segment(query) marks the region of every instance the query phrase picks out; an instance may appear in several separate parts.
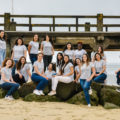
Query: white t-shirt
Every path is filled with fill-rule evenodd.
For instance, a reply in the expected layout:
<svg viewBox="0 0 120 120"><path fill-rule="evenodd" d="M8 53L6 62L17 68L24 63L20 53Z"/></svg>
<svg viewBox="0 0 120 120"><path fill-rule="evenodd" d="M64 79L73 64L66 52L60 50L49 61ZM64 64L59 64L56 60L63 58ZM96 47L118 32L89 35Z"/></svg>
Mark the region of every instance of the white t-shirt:
<svg viewBox="0 0 120 120"><path fill-rule="evenodd" d="M74 50L65 50L64 53L64 55L68 55L69 57L69 59L73 60L74 54Z"/></svg>
<svg viewBox="0 0 120 120"><path fill-rule="evenodd" d="M95 60L94 65L96 72L101 72L103 68L103 66L106 66L106 62L103 60L99 60L101 61L96 61ZM106 73L106 71L103 72Z"/></svg>
<svg viewBox="0 0 120 120"><path fill-rule="evenodd" d="M53 47L51 43L46 41L42 41L42 43L41 43L43 46L43 54L46 55L52 55L53 54L52 51L52 47Z"/></svg>
<svg viewBox="0 0 120 120"><path fill-rule="evenodd" d="M6 49L6 41L3 39L2 41L0 38L0 49Z"/></svg>
<svg viewBox="0 0 120 120"><path fill-rule="evenodd" d="M1 70L1 75L3 73L4 74L6 79L10 81L11 75L12 75L12 71L11 68L9 68L3 67ZM0 84L1 84L5 83L4 79L3 81L1 77Z"/></svg>
<svg viewBox="0 0 120 120"><path fill-rule="evenodd" d="M89 63L88 67L86 64L83 64L81 67L81 74L80 79L86 79L90 78L90 77L92 73L92 67L94 67L94 64L93 63Z"/></svg>
<svg viewBox="0 0 120 120"><path fill-rule="evenodd" d="M30 54L38 54L39 48L39 42L36 42L32 41L28 44L32 46L31 47Z"/></svg>
<svg viewBox="0 0 120 120"><path fill-rule="evenodd" d="M34 61L33 67L36 66L37 67L39 72L42 74L42 73L44 70L44 65L43 61L40 62L36 61L35 63ZM35 71L35 69L33 73L37 73Z"/></svg>
<svg viewBox="0 0 120 120"><path fill-rule="evenodd" d="M71 72L70 68L73 67L73 64L69 62L66 66L65 66L63 75L67 75L68 74ZM74 80L74 72L73 74L69 76L67 76L71 78L71 80Z"/></svg>
<svg viewBox="0 0 120 120"><path fill-rule="evenodd" d="M18 46L20 45L15 45L13 48L14 54L13 59L15 60L19 60L23 55L24 57L24 52L27 50L25 45L22 45Z"/></svg>
<svg viewBox="0 0 120 120"><path fill-rule="evenodd" d="M27 64L25 64L23 68L20 69L20 73L24 76L26 83L28 80L29 76L27 72L27 70L30 70L30 66Z"/></svg>
<svg viewBox="0 0 120 120"><path fill-rule="evenodd" d="M82 60L82 56L87 53L84 49L80 49L82 50L75 50L74 52L75 58L80 58L78 59Z"/></svg>
<svg viewBox="0 0 120 120"><path fill-rule="evenodd" d="M55 71L51 71L47 70L45 72L46 77L48 77L48 79L52 79L52 75L55 74Z"/></svg>

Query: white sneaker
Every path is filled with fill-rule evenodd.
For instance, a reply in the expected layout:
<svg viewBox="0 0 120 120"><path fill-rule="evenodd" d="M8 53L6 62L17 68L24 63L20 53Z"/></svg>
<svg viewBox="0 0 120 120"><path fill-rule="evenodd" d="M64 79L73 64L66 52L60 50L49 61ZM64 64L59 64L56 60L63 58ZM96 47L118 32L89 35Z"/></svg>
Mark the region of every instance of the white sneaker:
<svg viewBox="0 0 120 120"><path fill-rule="evenodd" d="M120 92L120 88L117 88L116 91L119 92Z"/></svg>
<svg viewBox="0 0 120 120"><path fill-rule="evenodd" d="M14 98L10 96L5 96L5 99L8 100L14 100Z"/></svg>
<svg viewBox="0 0 120 120"><path fill-rule="evenodd" d="M41 95L39 91L39 90L36 89L32 92L37 95Z"/></svg>
<svg viewBox="0 0 120 120"><path fill-rule="evenodd" d="M92 93L92 89L91 86L88 92L89 92L89 95L93 94Z"/></svg>
<svg viewBox="0 0 120 120"><path fill-rule="evenodd" d="M56 95L56 91L49 91L51 92L47 94L50 96Z"/></svg>
<svg viewBox="0 0 120 120"><path fill-rule="evenodd" d="M45 95L42 90L39 90L39 93L44 96Z"/></svg>
<svg viewBox="0 0 120 120"><path fill-rule="evenodd" d="M91 107L91 104L88 104L88 107Z"/></svg>

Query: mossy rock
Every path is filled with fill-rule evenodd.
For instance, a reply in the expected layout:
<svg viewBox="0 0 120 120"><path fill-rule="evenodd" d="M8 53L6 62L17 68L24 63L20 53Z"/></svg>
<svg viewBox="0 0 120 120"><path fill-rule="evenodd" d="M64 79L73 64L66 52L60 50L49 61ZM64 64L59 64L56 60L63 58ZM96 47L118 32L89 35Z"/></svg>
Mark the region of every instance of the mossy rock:
<svg viewBox="0 0 120 120"><path fill-rule="evenodd" d="M79 88L77 88L77 84L75 82L67 83L68 84L60 82L59 81L57 88L56 93L57 91L57 98L58 96L61 100L65 101L63 100L66 100L70 98L78 92L78 89L81 89Z"/></svg>
<svg viewBox="0 0 120 120"><path fill-rule="evenodd" d="M8 90L6 90L0 89L0 98L4 98L7 93ZM18 91L17 91L13 93L13 97L16 99L19 99L19 95Z"/></svg>
<svg viewBox="0 0 120 120"><path fill-rule="evenodd" d="M100 98L101 98L100 104L105 105L106 102L114 104L120 106L120 93L113 89L108 88L104 88L102 89L100 94L101 94Z"/></svg>
<svg viewBox="0 0 120 120"><path fill-rule="evenodd" d="M32 93L30 94L24 97L26 98L22 99L25 101L33 102L31 101L44 102L48 102L46 101L53 102L60 102L59 98L58 98L55 96L42 96L36 95Z"/></svg>
<svg viewBox="0 0 120 120"><path fill-rule="evenodd" d="M73 104L82 104L86 105L87 103L85 99L85 96L83 91L79 93L78 93L68 100L67 102ZM91 105L96 106L98 105L99 97L98 99L97 92L93 90L92 89L92 94L90 95Z"/></svg>
<svg viewBox="0 0 120 120"><path fill-rule="evenodd" d="M108 103L106 102L104 106L105 109L120 109L120 107L114 104L110 103Z"/></svg>

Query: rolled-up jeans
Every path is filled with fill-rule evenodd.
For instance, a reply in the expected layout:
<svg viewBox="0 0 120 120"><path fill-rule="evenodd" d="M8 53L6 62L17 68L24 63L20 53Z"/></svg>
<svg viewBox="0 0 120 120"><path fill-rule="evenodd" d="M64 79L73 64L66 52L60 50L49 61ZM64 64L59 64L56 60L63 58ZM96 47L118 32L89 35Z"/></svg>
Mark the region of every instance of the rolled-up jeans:
<svg viewBox="0 0 120 120"><path fill-rule="evenodd" d="M2 66L2 62L3 62L6 56L6 49L0 49L0 66Z"/></svg>

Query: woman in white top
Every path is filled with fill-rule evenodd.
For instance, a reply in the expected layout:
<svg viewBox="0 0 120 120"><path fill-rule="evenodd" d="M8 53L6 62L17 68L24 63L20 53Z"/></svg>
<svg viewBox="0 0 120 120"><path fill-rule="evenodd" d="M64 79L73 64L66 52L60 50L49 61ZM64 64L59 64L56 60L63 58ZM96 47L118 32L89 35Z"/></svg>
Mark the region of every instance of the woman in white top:
<svg viewBox="0 0 120 120"><path fill-rule="evenodd" d="M64 56L65 55L68 55L69 57L70 62L73 62L74 56L74 52L72 44L69 42L68 42L65 47L63 51Z"/></svg>
<svg viewBox="0 0 120 120"><path fill-rule="evenodd" d="M81 71L80 75L81 73L80 78L80 84L83 89L87 103L89 107L91 106L90 101L90 97L88 92L90 88L91 82L95 74L95 69L93 64L91 62L90 64L89 57L87 54L84 54L82 58L81 70L80 73Z"/></svg>
<svg viewBox="0 0 120 120"><path fill-rule="evenodd" d="M33 63L37 60L37 56L39 49L39 37L36 33L33 38L33 41L30 41L29 45L28 46L28 52L30 56L30 59L33 66Z"/></svg>
<svg viewBox="0 0 120 120"><path fill-rule="evenodd" d="M13 67L14 63L15 62L11 59L8 58L3 61L3 65L1 71L1 76L0 85L3 89L8 90L7 95L6 93L5 99L9 100L13 100L14 98L12 96L15 91L19 88L19 84L14 81L12 77L12 72L11 68Z"/></svg>
<svg viewBox="0 0 120 120"><path fill-rule="evenodd" d="M15 63L15 64L12 70L12 74L14 77L15 73L16 65L20 58L23 56L26 58L27 54L27 49L23 42L23 39L22 38L18 38L15 43L14 47L13 47L11 59L13 59Z"/></svg>
<svg viewBox="0 0 120 120"><path fill-rule="evenodd" d="M82 49L82 42L78 42L78 47L77 51L76 49L74 53L75 59L78 58L81 60L82 60L82 56L87 53L86 50Z"/></svg>
<svg viewBox="0 0 120 120"><path fill-rule="evenodd" d="M48 83L48 78L45 76L44 71L43 55L42 53L39 53L37 57L37 61L35 62L34 63L33 68L34 66L34 70L31 77L32 81L38 83L36 88L33 92L34 94L39 95L44 95L43 91L45 87Z"/></svg>
<svg viewBox="0 0 120 120"><path fill-rule="evenodd" d="M52 62L52 58L54 54L54 49L50 39L48 35L46 35L46 40L44 41L42 41L41 45L41 49L40 49L44 56L43 55L44 67L44 71L47 69L48 65Z"/></svg>
<svg viewBox="0 0 120 120"><path fill-rule="evenodd" d="M76 58L75 61L75 80L73 81L78 82L79 82L80 78L80 74L81 64L81 60L78 58Z"/></svg>
<svg viewBox="0 0 120 120"><path fill-rule="evenodd" d="M106 69L106 63L102 58L102 57L100 53L96 53L95 56L95 60L94 65L96 72L95 76L93 80L96 82L100 83L104 83L105 79L107 78Z"/></svg>
<svg viewBox="0 0 120 120"><path fill-rule="evenodd" d="M0 68L1 70L2 63L4 60L6 56L6 46L5 33L2 29L0 32Z"/></svg>
<svg viewBox="0 0 120 120"><path fill-rule="evenodd" d="M26 62L26 59L23 55L18 62L16 66L17 70L17 74L14 75L13 78L15 82L20 84L21 86L22 84L27 82L29 77L31 78L30 67Z"/></svg>
<svg viewBox="0 0 120 120"><path fill-rule="evenodd" d="M56 89L59 81L65 83L69 83L73 81L74 81L74 68L72 63L70 62L69 61L69 57L70 56L66 55L64 57L64 63L62 67L61 74L59 75L54 76L52 79L52 91L47 95L50 95L51 96L56 94Z"/></svg>

